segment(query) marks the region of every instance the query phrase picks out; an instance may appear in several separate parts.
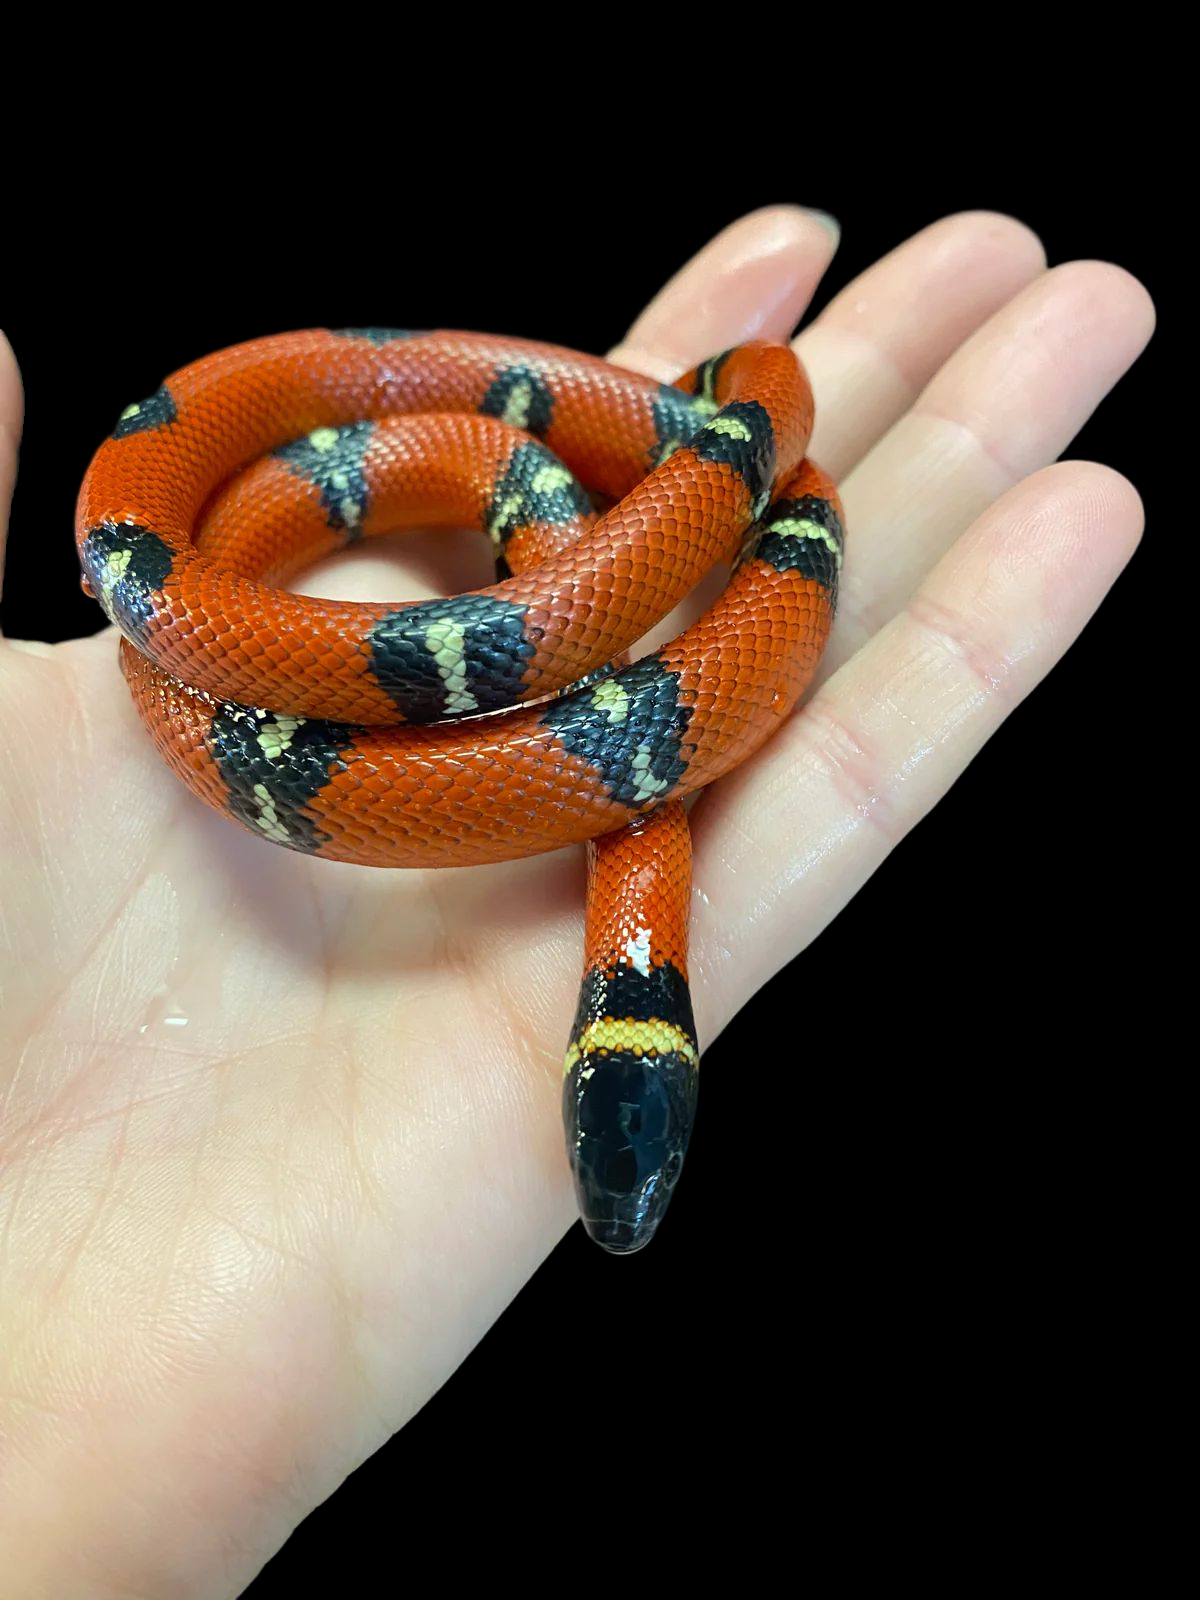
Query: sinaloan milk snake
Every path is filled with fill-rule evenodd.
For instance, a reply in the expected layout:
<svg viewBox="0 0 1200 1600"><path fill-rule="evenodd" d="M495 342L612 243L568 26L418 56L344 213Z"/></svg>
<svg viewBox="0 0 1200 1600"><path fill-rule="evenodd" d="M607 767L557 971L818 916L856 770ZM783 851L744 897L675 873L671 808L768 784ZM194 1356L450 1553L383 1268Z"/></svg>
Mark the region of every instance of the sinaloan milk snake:
<svg viewBox="0 0 1200 1600"><path fill-rule="evenodd" d="M588 356L514 338L369 329L282 334L227 349L180 370L147 401L128 407L89 467L78 501L77 540L85 584L123 634L120 660L139 712L161 755L197 796L263 838L311 854L365 865L438 867L493 862L588 840L585 977L565 1060L564 1112L581 1213L590 1234L611 1251L630 1252L650 1239L677 1180L695 1112L698 1054L686 973L692 849L681 798L726 773L767 739L809 684L832 622L842 555L842 513L833 483L805 457L814 412L803 367L787 346L746 343L665 386ZM497 584L459 597L390 605L303 598L279 586L309 563L364 537L428 525L480 527L492 538ZM734 571L717 604L669 645L630 664L624 654L719 561Z"/></svg>

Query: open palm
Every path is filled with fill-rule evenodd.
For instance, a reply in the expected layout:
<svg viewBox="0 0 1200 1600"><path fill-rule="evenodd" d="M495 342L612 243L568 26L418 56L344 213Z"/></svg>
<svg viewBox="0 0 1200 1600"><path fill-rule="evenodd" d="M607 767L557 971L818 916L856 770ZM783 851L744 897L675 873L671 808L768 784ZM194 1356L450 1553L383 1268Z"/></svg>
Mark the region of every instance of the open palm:
<svg viewBox="0 0 1200 1600"><path fill-rule="evenodd" d="M0 644L0 992L0 1430L6 1511L0 1554L13 1598L49 1593L236 1594L296 1522L431 1395L569 1225L574 1209L559 1120L560 1061L578 980L582 916L581 852L459 873L374 873L271 849L203 809L157 763L119 680L113 632L62 646ZM849 539L841 606L820 689L759 756L697 803L693 983L702 1042L835 914L1075 636L1136 544L1142 519L1135 491L1104 466L1051 462L1149 337L1153 316L1145 291L1117 267L1081 262L1047 272L1037 240L1010 219L977 213L936 223L852 284L798 340L818 402L814 456L843 480ZM833 252L834 234L811 214L778 208L736 223L683 271L642 317L614 358L664 380L745 337L788 338ZM371 548L351 574L322 579L321 592L397 598L396 555ZM16 372L0 360L0 476L11 475L20 404Z"/></svg>

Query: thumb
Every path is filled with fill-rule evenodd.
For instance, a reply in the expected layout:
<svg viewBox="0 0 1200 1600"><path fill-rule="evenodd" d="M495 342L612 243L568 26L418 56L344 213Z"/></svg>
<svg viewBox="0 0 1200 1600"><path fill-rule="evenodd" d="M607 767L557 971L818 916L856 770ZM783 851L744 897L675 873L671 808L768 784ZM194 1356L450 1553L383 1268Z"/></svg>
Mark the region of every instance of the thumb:
<svg viewBox="0 0 1200 1600"><path fill-rule="evenodd" d="M16 474L18 444L21 432L23 412L22 386L16 359L5 336L0 331L0 593L3 586L4 553L11 500Z"/></svg>

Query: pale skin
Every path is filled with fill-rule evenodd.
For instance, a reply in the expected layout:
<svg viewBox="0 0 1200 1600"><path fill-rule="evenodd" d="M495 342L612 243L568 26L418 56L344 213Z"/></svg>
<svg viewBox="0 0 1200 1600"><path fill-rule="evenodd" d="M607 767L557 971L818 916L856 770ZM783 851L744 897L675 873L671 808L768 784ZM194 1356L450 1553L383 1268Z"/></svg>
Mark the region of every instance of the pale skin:
<svg viewBox="0 0 1200 1600"><path fill-rule="evenodd" d="M574 1218L559 1117L560 1062L580 973L582 872L579 852L462 873L377 873L299 857L256 840L195 802L158 763L132 710L109 632L61 646L0 642L0 1565L9 1597L235 1596L302 1517L415 1412L461 1361ZM709 1042L755 990L826 925L1076 637L1137 545L1143 521L1137 492L1105 465L1053 461L1150 337L1154 315L1145 289L1117 266L1080 261L1048 271L1037 239L1015 220L981 213L948 218L917 235L847 288L796 341L818 397L813 455L842 481L849 539L840 615L815 694L755 759L695 805L694 997L701 1038ZM733 224L662 291L613 356L663 380L745 337L789 338L834 251L835 235L812 214L776 207ZM433 592L401 548L377 548L310 583L319 592L374 599ZM0 339L0 498L8 506L22 413L16 362Z"/></svg>

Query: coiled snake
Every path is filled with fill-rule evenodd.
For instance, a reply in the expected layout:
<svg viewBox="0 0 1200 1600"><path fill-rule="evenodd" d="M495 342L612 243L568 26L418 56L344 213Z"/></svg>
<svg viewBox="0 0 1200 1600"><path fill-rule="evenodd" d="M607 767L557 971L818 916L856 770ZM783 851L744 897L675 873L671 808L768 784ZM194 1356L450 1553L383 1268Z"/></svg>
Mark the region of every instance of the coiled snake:
<svg viewBox="0 0 1200 1600"><path fill-rule="evenodd" d="M630 1252L650 1239L678 1178L696 1107L698 1053L686 972L692 848L682 798L731 770L767 738L809 684L832 622L842 555L842 513L832 481L804 457L814 417L808 379L788 347L755 342L713 358L669 386L546 344L464 333L362 329L284 334L224 350L179 371L150 399L127 408L88 469L78 500L77 541L85 584L123 634L121 664L140 715L164 759L197 796L262 837L304 853L373 866L440 867L492 862L588 841L585 974L565 1060L564 1104L568 1149L585 1227L608 1250ZM277 586L315 560L367 536L429 525L480 527L493 541L498 583L459 597L390 605L303 598ZM734 562L731 579L713 609L670 644L630 664L625 653L718 562Z"/></svg>

